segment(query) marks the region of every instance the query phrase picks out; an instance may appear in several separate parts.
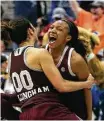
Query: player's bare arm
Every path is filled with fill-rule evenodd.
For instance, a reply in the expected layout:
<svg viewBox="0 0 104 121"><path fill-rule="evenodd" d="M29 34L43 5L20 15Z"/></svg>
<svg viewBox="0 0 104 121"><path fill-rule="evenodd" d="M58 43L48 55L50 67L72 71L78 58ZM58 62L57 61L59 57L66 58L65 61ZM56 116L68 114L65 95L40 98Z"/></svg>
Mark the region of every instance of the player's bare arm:
<svg viewBox="0 0 104 121"><path fill-rule="evenodd" d="M43 49L40 49L40 51L36 51L36 49L34 48L31 49L30 48L28 52L27 50L27 62L29 67L31 68L31 67L35 69L42 70L43 70L46 75L51 83L52 83L55 88L60 92L69 92L74 91L85 88L90 88L92 86L93 82L93 81L90 80L94 80L92 79L94 78L88 79L90 81L83 82L76 82L78 83L69 81L63 79L59 71L56 67L55 65L52 57L47 50ZM38 56L39 55L41 56ZM34 60L36 61L33 61Z"/></svg>
<svg viewBox="0 0 104 121"><path fill-rule="evenodd" d="M76 0L71 0L73 1L69 1L69 7L70 5L72 9L75 13L77 17L78 16L78 12L82 11L81 10L81 8Z"/></svg>

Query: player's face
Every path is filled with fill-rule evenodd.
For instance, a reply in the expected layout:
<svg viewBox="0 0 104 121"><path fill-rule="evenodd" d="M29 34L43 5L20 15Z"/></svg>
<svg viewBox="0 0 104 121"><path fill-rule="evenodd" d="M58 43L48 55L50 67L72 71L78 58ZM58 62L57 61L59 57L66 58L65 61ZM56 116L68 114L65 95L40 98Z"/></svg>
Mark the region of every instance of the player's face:
<svg viewBox="0 0 104 121"><path fill-rule="evenodd" d="M66 22L65 22L61 20L57 20L59 21L55 21L50 27L48 31L49 45L50 48L56 48L64 44L65 46L66 42L66 39L68 35L69 29L69 28Z"/></svg>

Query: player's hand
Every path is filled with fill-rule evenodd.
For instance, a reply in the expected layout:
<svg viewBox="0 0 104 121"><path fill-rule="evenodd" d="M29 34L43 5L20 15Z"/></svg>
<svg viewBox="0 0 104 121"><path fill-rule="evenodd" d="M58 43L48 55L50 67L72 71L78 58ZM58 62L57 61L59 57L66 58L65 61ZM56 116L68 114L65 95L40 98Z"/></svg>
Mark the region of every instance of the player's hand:
<svg viewBox="0 0 104 121"><path fill-rule="evenodd" d="M30 27L27 32L28 32L28 39L34 41L38 40L37 32L35 28L31 23L30 26Z"/></svg>
<svg viewBox="0 0 104 121"><path fill-rule="evenodd" d="M90 73L89 76L87 79L86 84L86 88L90 89L93 85L95 83L94 78Z"/></svg>

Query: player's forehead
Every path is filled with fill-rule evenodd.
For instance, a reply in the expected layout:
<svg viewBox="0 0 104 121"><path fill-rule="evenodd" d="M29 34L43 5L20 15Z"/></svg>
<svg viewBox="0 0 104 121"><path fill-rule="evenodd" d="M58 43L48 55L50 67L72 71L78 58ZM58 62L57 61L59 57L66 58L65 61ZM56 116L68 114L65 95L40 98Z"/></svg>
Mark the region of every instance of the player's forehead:
<svg viewBox="0 0 104 121"><path fill-rule="evenodd" d="M56 20L53 24L52 22L52 26L55 26L64 28L68 28L68 25L65 21L59 20L57 22Z"/></svg>

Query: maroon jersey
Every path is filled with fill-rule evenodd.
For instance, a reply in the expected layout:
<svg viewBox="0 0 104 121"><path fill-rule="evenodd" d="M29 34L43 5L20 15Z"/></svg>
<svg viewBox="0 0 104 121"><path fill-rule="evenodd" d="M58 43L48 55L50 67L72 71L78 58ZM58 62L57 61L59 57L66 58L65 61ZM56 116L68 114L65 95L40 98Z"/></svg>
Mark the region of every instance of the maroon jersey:
<svg viewBox="0 0 104 121"><path fill-rule="evenodd" d="M76 115L71 112L62 104L60 102L58 98L58 94L59 94L53 87L43 72L37 69L31 69L29 68L25 58L27 49L31 48L29 46L27 47L21 47L15 50L11 55L10 72L10 76L14 86L18 99L21 104L22 111L23 111L20 116L20 119L23 120L43 119L68 119L73 120L71 119L77 120L78 118Z"/></svg>
<svg viewBox="0 0 104 121"><path fill-rule="evenodd" d="M79 117L83 119L87 119L87 112L85 100L84 91L83 89L81 90L68 93L59 94L59 97L63 104L67 106L70 110L76 113ZM71 48L67 46L66 46L58 63L57 66L63 78L67 80L71 80L75 81L75 82L79 80L78 78L72 71L70 62L71 58L72 52L74 49L75 48ZM48 46L47 44L46 49L50 51L49 52L51 51Z"/></svg>

